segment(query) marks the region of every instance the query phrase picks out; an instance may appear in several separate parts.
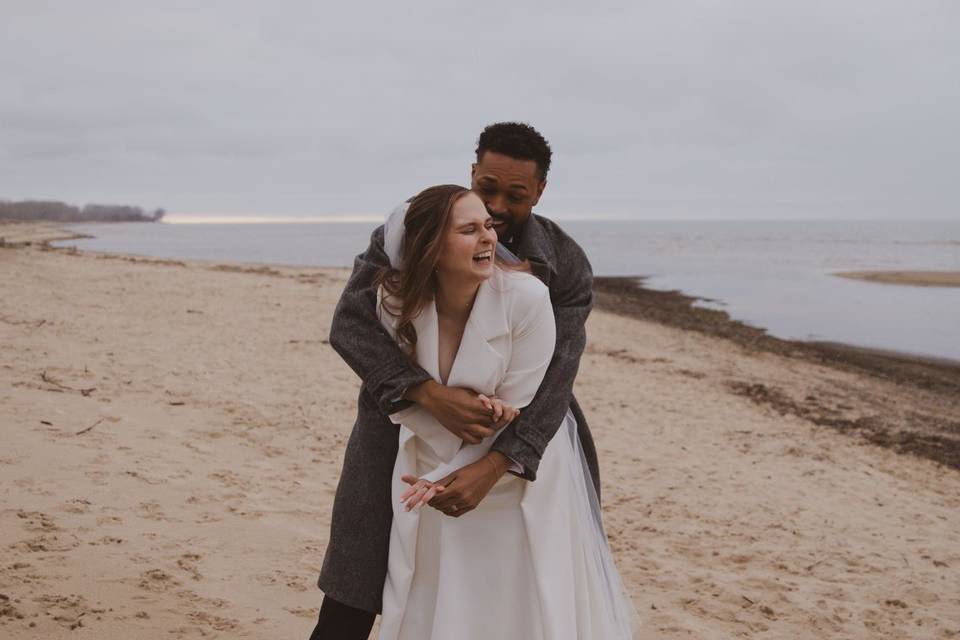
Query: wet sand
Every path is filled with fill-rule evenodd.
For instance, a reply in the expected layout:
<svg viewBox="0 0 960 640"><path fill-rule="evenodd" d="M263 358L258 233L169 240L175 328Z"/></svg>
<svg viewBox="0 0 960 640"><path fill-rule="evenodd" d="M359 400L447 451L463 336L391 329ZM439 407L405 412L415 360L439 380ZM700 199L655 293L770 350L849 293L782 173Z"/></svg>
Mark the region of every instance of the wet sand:
<svg viewBox="0 0 960 640"><path fill-rule="evenodd" d="M960 271L853 271L851 272L838 272L833 275L845 278L877 283L901 285L932 287L960 287Z"/></svg>
<svg viewBox="0 0 960 640"><path fill-rule="evenodd" d="M333 309L348 270L164 260L52 249L21 236L19 246L0 248L0 412L4 441L0 463L4 499L0 521L0 638L307 638L322 596L314 585L327 539L331 505L360 382L325 342ZM956 368L829 346L784 342L724 318L722 312L690 307L690 298L645 290L628 280L601 280L576 390L597 440L604 486L606 526L618 564L645 623L641 638L951 638L960 634L960 479L952 453L960 428Z"/></svg>

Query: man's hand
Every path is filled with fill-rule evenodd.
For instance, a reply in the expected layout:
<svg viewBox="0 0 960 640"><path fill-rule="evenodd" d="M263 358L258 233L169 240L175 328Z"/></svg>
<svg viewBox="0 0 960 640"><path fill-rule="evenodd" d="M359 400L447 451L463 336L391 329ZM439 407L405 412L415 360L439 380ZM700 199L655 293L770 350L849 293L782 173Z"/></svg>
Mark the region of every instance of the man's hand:
<svg viewBox="0 0 960 640"><path fill-rule="evenodd" d="M456 471L441 479L435 484L444 488L430 500L428 504L449 516L458 517L476 508L508 468L507 459L498 452L492 451L481 459Z"/></svg>
<svg viewBox="0 0 960 640"><path fill-rule="evenodd" d="M476 393L469 389L445 386L431 380L411 388L404 397L415 402L425 409L449 431L469 444L476 444L495 433L492 412Z"/></svg>

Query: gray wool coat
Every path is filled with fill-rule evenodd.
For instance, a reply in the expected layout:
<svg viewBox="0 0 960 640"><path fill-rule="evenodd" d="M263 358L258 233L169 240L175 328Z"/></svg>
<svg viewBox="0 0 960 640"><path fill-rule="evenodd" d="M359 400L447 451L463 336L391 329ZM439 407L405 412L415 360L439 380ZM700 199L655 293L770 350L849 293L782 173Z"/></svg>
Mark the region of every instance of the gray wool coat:
<svg viewBox="0 0 960 640"><path fill-rule="evenodd" d="M387 416L411 404L401 399L406 389L431 379L429 374L410 360L384 330L376 312L376 274L390 263L383 249L383 226L373 232L368 250L355 259L354 269L334 313L329 342L362 380L357 417L347 447L333 508L330 537L318 583L326 595L342 603L379 614L387 568L392 513L391 482L398 446L399 429ZM572 389L586 341L584 325L592 306L592 269L582 249L551 220L532 214L524 226L519 243L510 249L530 263L533 274L548 286L555 314L557 335L555 352L535 399L501 434L492 447L522 465L525 479L534 481L543 451L558 429L569 406L579 424L579 436L598 495L600 491L599 472L595 445Z"/></svg>

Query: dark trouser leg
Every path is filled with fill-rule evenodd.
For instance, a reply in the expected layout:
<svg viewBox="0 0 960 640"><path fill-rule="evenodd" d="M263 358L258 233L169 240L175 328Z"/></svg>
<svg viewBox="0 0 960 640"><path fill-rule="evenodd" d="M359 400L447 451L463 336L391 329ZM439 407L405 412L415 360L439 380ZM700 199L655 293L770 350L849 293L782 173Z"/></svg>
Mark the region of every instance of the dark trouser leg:
<svg viewBox="0 0 960 640"><path fill-rule="evenodd" d="M374 623L376 614L349 606L325 596L322 603L317 624L309 640L367 640Z"/></svg>

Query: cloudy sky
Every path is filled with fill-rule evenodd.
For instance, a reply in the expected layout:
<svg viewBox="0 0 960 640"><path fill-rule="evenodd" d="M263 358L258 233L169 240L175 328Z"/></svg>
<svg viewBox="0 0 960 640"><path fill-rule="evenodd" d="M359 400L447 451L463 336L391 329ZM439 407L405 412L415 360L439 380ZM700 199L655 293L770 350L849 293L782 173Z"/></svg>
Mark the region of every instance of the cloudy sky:
<svg viewBox="0 0 960 640"><path fill-rule="evenodd" d="M657 1L541 3L546 9L500 1L372 2L180 2L3 0L0 28L0 199L55 198L75 203L112 202L165 207L170 213L287 215L380 212L428 184L467 181L476 136L486 123L506 119L527 120L547 135L556 153L541 210L544 214L708 218L886 217L939 218L960 216L960 4L951 0Z"/></svg>

